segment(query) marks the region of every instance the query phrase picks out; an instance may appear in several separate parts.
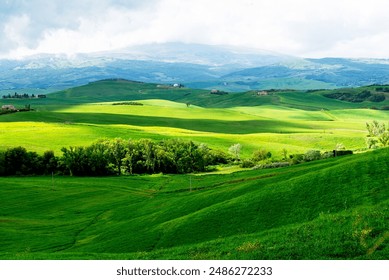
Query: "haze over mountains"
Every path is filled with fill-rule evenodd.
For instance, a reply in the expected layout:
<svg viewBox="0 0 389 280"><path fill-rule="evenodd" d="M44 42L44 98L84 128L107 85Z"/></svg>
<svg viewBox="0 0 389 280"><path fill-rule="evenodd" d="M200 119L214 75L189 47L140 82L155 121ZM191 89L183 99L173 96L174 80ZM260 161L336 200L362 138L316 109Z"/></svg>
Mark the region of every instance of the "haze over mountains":
<svg viewBox="0 0 389 280"><path fill-rule="evenodd" d="M0 90L13 90L31 88L64 88L76 86L103 79L117 78L156 83L181 83L188 87L199 88L214 88L231 91L243 91L253 89L286 88L299 89L306 89L350 87L374 84L389 84L389 59L361 59L327 58L317 59L301 58L260 50L220 46L174 43L144 45L106 53L81 54L69 57L65 55L39 55L17 60L0 60Z"/></svg>

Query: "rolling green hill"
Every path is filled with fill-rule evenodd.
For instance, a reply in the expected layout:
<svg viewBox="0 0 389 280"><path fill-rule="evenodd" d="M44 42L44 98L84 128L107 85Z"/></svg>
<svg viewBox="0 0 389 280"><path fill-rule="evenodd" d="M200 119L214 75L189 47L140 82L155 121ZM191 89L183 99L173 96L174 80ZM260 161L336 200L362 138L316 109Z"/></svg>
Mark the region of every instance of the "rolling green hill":
<svg viewBox="0 0 389 280"><path fill-rule="evenodd" d="M232 172L240 169L233 166L212 174L123 176L98 178L53 177L0 177L0 259L350 259L388 259L389 149L385 148L352 156L322 160L283 168ZM242 158L249 158L258 148L271 151L273 160L281 160L283 148L290 154L303 153L311 149L323 151L333 150L338 143L357 152L366 151L366 122L375 121L388 122L388 111L373 109L389 106L389 99L375 103L368 98L377 93L386 94L386 86L374 86L347 90L347 94L341 90L296 91L286 90L253 91L241 93L226 93L117 80L106 80L47 95L47 98L23 99L1 99L0 104L12 104L21 109L30 104L34 110L0 115L0 150L20 146L39 153L50 150L60 153L62 147L89 145L101 138L115 138L132 139L149 138L155 140L177 138L203 143L226 152L232 144L242 143ZM365 101L352 102L340 99L345 97L353 101L352 94L358 97L369 96ZM128 105L135 101L143 105ZM370 96L360 93L369 90ZM328 93L337 93L329 98Z"/></svg>
<svg viewBox="0 0 389 280"><path fill-rule="evenodd" d="M280 105L290 107L296 107L300 109L316 110L324 109L367 108L378 104L373 102L366 102L355 104L325 97L324 95L335 92L353 92L358 93L364 90L373 88L373 92L377 91L372 87L362 87L357 89L331 90L312 92L280 90L274 91L268 91L268 96L262 96L258 95L258 91L238 92L231 92L224 95L210 94L210 90L204 90L185 88L176 88L163 85L141 83L124 80L105 80L52 94L50 97L64 103L71 101L73 103L86 103L107 102L119 100L133 100L160 99L173 101L181 103L188 103L202 107L213 108L217 107L221 108L241 106ZM387 100L377 105L389 105L389 97ZM379 86L379 88L386 88L386 86Z"/></svg>
<svg viewBox="0 0 389 280"><path fill-rule="evenodd" d="M359 150L365 148L364 138L366 134L365 123L373 120L388 121L388 111L368 109L373 106L383 107L389 104L389 99L378 103L369 101L354 103L325 97L330 91L287 91L277 90L262 92L254 91L239 93L213 94L208 90L198 90L186 88L175 88L164 85L148 84L123 80L106 80L51 94L43 99L1 99L0 104L12 104L20 108L30 104L34 111L0 115L0 149L17 146L22 146L41 153L50 149L58 153L64 146L87 145L100 138L149 138L154 139L179 138L188 139L207 144L214 148L225 150L233 144L240 142L243 146L242 155L249 156L255 149L266 148L276 155L281 156L280 151L285 148L291 153L304 152L308 149L332 150L337 143L343 143L349 149ZM142 103L145 106L113 105L113 103L135 101ZM369 87L354 90L359 93Z"/></svg>
<svg viewBox="0 0 389 280"><path fill-rule="evenodd" d="M319 161L273 170L248 171L222 175L165 175L95 178L54 177L54 181L48 177L0 178L0 259L210 259L387 259L389 255L389 192L388 187L389 149L382 149L358 155ZM192 192L189 188L189 176L192 176Z"/></svg>
<svg viewBox="0 0 389 280"><path fill-rule="evenodd" d="M387 92L389 86L369 86L365 87L330 90L304 91L288 90L268 90L266 96L261 96L258 91L236 92L230 92L227 94L210 94L211 90L206 90L186 88L177 88L162 84L153 84L117 79L104 80L50 94L48 100L29 100L28 102L32 104L43 105L70 105L88 103L108 102L117 101L157 99L167 100L210 108L225 108L239 106L279 105L301 109L313 110L330 109L343 109L381 107L389 104L389 97ZM326 97L324 96L337 93L350 94L358 94L366 90L371 91L373 95L380 93L386 95L386 100L382 102L371 102L367 97L365 102L354 103ZM25 104L27 100L11 100L10 102ZM2 104L8 102L3 100ZM34 94L39 94L35 90Z"/></svg>

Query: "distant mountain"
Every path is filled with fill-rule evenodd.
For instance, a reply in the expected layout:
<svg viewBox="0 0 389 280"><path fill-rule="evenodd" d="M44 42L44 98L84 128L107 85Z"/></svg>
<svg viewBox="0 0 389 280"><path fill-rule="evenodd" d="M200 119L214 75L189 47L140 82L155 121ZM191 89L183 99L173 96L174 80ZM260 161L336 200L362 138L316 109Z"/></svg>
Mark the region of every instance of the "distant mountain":
<svg viewBox="0 0 389 280"><path fill-rule="evenodd" d="M113 59L99 58L79 57L75 58L57 57L53 58L47 57L41 57L20 61L12 61L0 62L0 89L7 89L30 88L48 88L52 87L61 88L66 88L84 84L102 79L113 78L121 78L146 82L174 83L191 80L191 81L215 79L219 78L221 74L204 65L177 63L170 63L153 61L131 60L117 58Z"/></svg>
<svg viewBox="0 0 389 280"><path fill-rule="evenodd" d="M114 53L110 53L111 56L135 60L144 60L165 62L172 63L184 63L204 65L212 67L219 67L225 69L241 69L269 65L290 60L295 60L296 58L268 51L248 48L225 46L219 46L195 44L173 43L166 43L164 44L152 44L132 47L121 50ZM100 55L105 55L105 53L100 53Z"/></svg>
<svg viewBox="0 0 389 280"><path fill-rule="evenodd" d="M296 89L327 88L352 87L375 84L387 84L389 81L389 60L383 60L351 59L337 58L325 58L321 59L305 59L298 64L281 63L246 69L231 73L221 77L225 82L230 84L237 83L241 85L247 85L251 88L271 88L275 87L292 88Z"/></svg>
<svg viewBox="0 0 389 280"><path fill-rule="evenodd" d="M107 53L80 54L70 57L63 55L42 55L30 57L22 60L0 60L0 89L43 88L67 88L107 78L120 78L145 82L162 83L181 83L194 88L214 88L232 91L240 91L254 89L283 88L306 89L346 87L389 83L389 60L328 58L318 59L303 59L266 51L222 46L212 46L195 44L168 43L138 46Z"/></svg>

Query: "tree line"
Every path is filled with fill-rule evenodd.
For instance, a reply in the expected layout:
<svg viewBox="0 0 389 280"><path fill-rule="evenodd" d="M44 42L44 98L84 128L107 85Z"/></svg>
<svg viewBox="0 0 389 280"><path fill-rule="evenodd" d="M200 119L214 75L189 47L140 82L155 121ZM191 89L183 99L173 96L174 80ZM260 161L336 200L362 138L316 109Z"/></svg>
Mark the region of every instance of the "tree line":
<svg viewBox="0 0 389 280"><path fill-rule="evenodd" d="M89 146L82 146L62 148L62 156L57 157L52 150L40 155L35 152L28 151L23 147L10 148L0 153L0 176L25 175L45 175L54 173L59 174L77 176L102 176L128 174L146 174L161 173L178 174L207 171L207 166L227 163L229 159L228 155L221 151L210 149L206 144L197 144L191 141L185 141L177 139L154 141L149 139L131 140L125 140L118 138L111 140L100 140Z"/></svg>
<svg viewBox="0 0 389 280"><path fill-rule="evenodd" d="M341 100L356 103L360 103L365 101L378 102L376 103L385 101L386 97L385 96L382 92L374 93L368 90L364 90L361 92L356 93L354 92L334 92L325 94L323 95L329 98Z"/></svg>
<svg viewBox="0 0 389 280"><path fill-rule="evenodd" d="M5 95L3 95L2 98L5 99L23 99L40 98L46 98L46 96L45 94L41 94L35 95L36 94L31 94L31 96L28 94L27 93L19 94L16 92L12 95L11 94Z"/></svg>
<svg viewBox="0 0 389 280"><path fill-rule="evenodd" d="M253 152L251 158L241 160L242 145L238 143L229 147L228 154L222 151L209 148L206 144L197 144L191 141L186 141L178 139L155 141L149 139L131 140L125 140L118 138L109 140L105 139L96 142L89 146L81 146L62 148L62 156L58 157L51 151L47 151L42 155L29 151L22 147L9 148L5 151L0 151L0 176L27 175L47 175L51 173L75 176L102 176L128 174L151 174L155 173L178 174L207 171L213 165L232 163L237 164L244 168L274 168L327 158L352 154L351 150L346 150L342 144L338 144L333 151L322 153L317 150L311 150L303 154L288 155L288 150L282 149L282 162L274 162L271 152L264 149L259 149ZM369 149L389 146L389 125L375 121L366 124L367 131L366 144Z"/></svg>

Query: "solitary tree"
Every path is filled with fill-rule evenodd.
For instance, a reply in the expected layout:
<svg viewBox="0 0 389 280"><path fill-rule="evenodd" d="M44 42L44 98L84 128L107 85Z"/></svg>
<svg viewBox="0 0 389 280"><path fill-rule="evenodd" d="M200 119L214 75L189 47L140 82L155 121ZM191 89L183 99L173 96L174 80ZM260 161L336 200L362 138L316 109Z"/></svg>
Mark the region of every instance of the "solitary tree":
<svg viewBox="0 0 389 280"><path fill-rule="evenodd" d="M377 143L379 142L384 147L389 145L389 123L387 127L384 123L379 123L378 121L374 120L374 121L370 123L366 123L366 127L368 131L368 135L366 141L368 148L375 148Z"/></svg>
<svg viewBox="0 0 389 280"><path fill-rule="evenodd" d="M238 143L233 145L228 149L228 150L231 155L232 153L232 157L233 156L235 160L239 161L240 159L240 154L242 146L242 145Z"/></svg>

